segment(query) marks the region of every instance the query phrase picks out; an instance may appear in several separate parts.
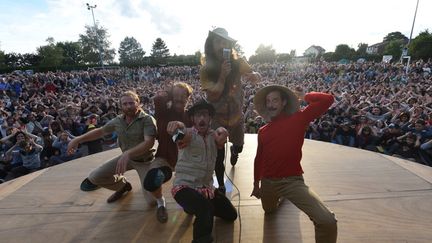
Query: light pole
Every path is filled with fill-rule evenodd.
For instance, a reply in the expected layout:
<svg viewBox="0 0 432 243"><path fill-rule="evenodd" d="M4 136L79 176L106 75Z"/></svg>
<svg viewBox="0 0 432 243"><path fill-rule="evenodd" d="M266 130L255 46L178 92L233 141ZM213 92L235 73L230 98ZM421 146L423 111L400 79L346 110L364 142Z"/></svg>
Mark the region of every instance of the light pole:
<svg viewBox="0 0 432 243"><path fill-rule="evenodd" d="M97 7L97 5L93 5L93 6L88 3L86 3L88 11L89 10L91 10L92 15L93 19L95 35L96 37L96 41L98 46L99 52L100 64L102 69L104 68L103 59L103 52L99 39L97 31L97 26L95 20L94 13L93 9Z"/></svg>
<svg viewBox="0 0 432 243"><path fill-rule="evenodd" d="M417 0L414 16L411 30L410 35L410 37L406 48L407 48L405 52L407 53L405 54L408 54L408 50L410 43L412 39L412 36L415 22L418 8L419 2L419 0ZM406 70L407 75L409 70L409 65L410 59L409 57L408 60Z"/></svg>

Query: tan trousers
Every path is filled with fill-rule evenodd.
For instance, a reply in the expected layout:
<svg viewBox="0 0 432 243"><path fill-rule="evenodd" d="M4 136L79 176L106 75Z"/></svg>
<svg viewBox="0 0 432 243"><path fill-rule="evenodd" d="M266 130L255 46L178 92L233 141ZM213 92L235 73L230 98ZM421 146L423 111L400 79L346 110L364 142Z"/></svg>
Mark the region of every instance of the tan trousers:
<svg viewBox="0 0 432 243"><path fill-rule="evenodd" d="M126 183L126 178L123 176L116 176L115 174L117 162L120 157L121 156L117 156L102 165L91 172L88 178L93 184L112 190L117 191L122 188ZM142 190L145 199L148 204L155 204L155 199L151 193L145 190L142 185L145 177L147 173L151 167L151 162L138 162L130 160L128 163L127 170L128 171L133 169L136 170L139 176Z"/></svg>
<svg viewBox="0 0 432 243"><path fill-rule="evenodd" d="M305 184L302 176L293 176L291 177L272 179L262 179L261 184L262 196L261 200L263 209L266 213L270 213L277 209L279 204L280 199L285 199L289 200L297 207L309 216L309 217L313 222L315 226L315 238L317 243L329 243L336 242L337 236L337 221L334 214L327 208L315 192L314 192Z"/></svg>

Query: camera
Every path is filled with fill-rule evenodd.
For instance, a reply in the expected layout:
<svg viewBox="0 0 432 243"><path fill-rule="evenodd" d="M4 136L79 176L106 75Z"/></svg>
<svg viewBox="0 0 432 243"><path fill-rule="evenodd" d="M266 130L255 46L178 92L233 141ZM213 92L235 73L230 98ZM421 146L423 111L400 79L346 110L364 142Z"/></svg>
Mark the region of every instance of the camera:
<svg viewBox="0 0 432 243"><path fill-rule="evenodd" d="M178 141L183 139L185 137L185 133L182 130L178 129L177 129L172 137L173 142L178 142Z"/></svg>
<svg viewBox="0 0 432 243"><path fill-rule="evenodd" d="M223 56L224 60L228 61L228 62L230 61L231 53L231 49L227 48L223 48Z"/></svg>

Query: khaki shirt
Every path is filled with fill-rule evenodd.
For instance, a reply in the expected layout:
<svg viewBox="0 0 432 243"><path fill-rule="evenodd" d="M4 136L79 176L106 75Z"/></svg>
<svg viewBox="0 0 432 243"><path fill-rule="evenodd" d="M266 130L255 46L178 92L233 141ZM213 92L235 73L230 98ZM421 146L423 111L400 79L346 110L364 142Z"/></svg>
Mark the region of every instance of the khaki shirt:
<svg viewBox="0 0 432 243"><path fill-rule="evenodd" d="M155 119L151 116L147 114L143 111L140 111L137 117L128 125L124 119L124 115L120 115L110 121L102 127L102 128L105 133L109 133L116 132L118 138L119 146L123 152L128 150L136 146L145 140L144 136L149 136L156 137L157 132ZM152 158L154 152L150 150L144 154L136 158L133 158L134 161L145 162Z"/></svg>
<svg viewBox="0 0 432 243"><path fill-rule="evenodd" d="M214 102L210 102L214 107L216 111L215 117L212 119L219 124L225 127L235 126L236 125L243 121L243 111L242 111L244 100L244 94L241 83L241 76L244 74L252 71L250 66L243 58L238 59L239 63L239 73L234 75L230 74L227 78L224 89L219 100ZM200 71L200 77L202 89L207 92L213 90L216 84L217 80L209 80L208 74L206 70L207 66L203 66Z"/></svg>
<svg viewBox="0 0 432 243"><path fill-rule="evenodd" d="M213 172L215 168L217 153L217 146L213 135L214 131L212 130L209 131L204 138L193 128L191 143L186 147L179 150L178 160L175 168L176 174L173 184L174 186L181 185L185 185L194 189L204 187L211 188L213 184Z"/></svg>

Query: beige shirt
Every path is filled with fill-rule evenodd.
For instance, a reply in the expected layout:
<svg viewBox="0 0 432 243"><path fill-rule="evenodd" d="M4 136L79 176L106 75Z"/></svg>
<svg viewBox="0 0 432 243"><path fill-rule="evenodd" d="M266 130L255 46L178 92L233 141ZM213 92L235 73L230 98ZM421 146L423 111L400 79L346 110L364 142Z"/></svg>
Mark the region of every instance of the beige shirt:
<svg viewBox="0 0 432 243"><path fill-rule="evenodd" d="M123 152L128 150L136 146L141 142L145 141L145 136L149 136L156 137L157 132L155 119L151 116L147 114L143 111L140 111L137 117L129 124L127 124L124 118L124 115L120 115L110 121L102 127L103 131L106 133L110 133L115 132L118 137L119 146ZM143 162L148 161L153 155L153 151L150 150L143 155L133 159L134 161Z"/></svg>
<svg viewBox="0 0 432 243"><path fill-rule="evenodd" d="M214 130L209 130L205 137L200 136L195 129L193 129L191 143L186 147L179 150L178 160L175 168L176 174L173 184L174 186L183 185L193 188L199 188L204 187L211 188L213 184L213 172L215 167L217 152L217 148L214 136L213 137Z"/></svg>

